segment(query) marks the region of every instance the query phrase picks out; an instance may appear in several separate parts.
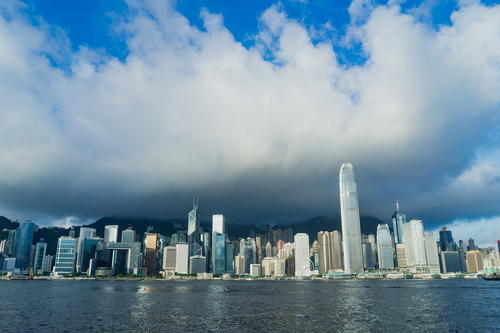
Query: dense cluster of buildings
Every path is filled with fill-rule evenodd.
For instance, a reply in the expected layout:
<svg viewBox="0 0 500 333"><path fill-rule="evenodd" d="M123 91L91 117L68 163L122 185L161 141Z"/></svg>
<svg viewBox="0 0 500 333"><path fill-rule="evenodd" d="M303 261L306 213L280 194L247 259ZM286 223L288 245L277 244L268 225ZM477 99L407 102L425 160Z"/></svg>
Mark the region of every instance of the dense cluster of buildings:
<svg viewBox="0 0 500 333"><path fill-rule="evenodd" d="M212 216L212 227L210 231L201 229L197 200L193 202L193 208L188 215L187 230L168 235L161 235L150 228L141 236L130 227L120 231L118 225L106 225L103 235L97 235L95 228L81 227L77 238L73 229L65 236L59 238L56 253L47 254L47 244L42 240L33 245L36 225L31 221L21 222L17 229L4 229L0 235L0 273L63 276L112 276L121 275L154 276L161 275L167 277L189 275L208 277L216 276L271 277L277 278L288 276L303 278L314 276L332 277L371 274L411 273L415 274L482 273L500 272L500 240L497 248L479 249L472 240L455 242L450 231L444 226L439 232L439 242L434 232L425 232L422 220L408 220L397 204L392 219L392 231L388 224L378 224L376 235L363 235L361 231L356 182L353 168L350 163L343 163L339 178L342 230L319 231L314 241L305 233L294 234L292 228L271 230L245 238L230 239L226 231L226 222L224 216L219 214Z"/></svg>

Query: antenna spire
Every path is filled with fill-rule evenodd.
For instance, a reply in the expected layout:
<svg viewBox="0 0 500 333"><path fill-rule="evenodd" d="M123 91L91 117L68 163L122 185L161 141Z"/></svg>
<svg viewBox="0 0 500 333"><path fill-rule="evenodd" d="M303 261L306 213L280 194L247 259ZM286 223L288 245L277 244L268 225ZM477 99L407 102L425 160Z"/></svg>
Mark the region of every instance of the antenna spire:
<svg viewBox="0 0 500 333"><path fill-rule="evenodd" d="M396 211L399 211L400 209L399 205L399 201L397 199L396 202Z"/></svg>
<svg viewBox="0 0 500 333"><path fill-rule="evenodd" d="M198 207L198 195L196 194L194 195L193 196L193 209L197 209Z"/></svg>

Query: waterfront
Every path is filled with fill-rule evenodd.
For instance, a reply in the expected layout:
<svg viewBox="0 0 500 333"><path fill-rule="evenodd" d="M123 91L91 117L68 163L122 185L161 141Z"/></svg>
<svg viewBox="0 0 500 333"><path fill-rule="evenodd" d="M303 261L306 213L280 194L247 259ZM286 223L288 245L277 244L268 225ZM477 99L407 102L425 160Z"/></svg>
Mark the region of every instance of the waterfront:
<svg viewBox="0 0 500 333"><path fill-rule="evenodd" d="M455 279L451 280L386 280L302 281L131 281L0 281L0 332L6 332L174 332L403 332L500 332L500 284L482 280Z"/></svg>

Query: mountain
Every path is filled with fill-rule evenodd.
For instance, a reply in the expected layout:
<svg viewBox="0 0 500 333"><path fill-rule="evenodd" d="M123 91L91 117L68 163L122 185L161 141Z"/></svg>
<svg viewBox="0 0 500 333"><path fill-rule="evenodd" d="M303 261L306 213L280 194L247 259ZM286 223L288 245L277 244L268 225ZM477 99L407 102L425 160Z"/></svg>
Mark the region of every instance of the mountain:
<svg viewBox="0 0 500 333"><path fill-rule="evenodd" d="M3 216L0 216L0 230L7 229L16 229L19 225L19 223L17 222L13 222L7 218Z"/></svg>

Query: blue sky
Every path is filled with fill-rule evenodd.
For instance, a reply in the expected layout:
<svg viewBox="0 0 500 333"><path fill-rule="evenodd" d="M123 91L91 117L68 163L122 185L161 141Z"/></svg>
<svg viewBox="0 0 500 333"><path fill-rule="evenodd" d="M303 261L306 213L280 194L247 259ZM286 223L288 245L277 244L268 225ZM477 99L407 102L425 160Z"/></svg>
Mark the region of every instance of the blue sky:
<svg viewBox="0 0 500 333"><path fill-rule="evenodd" d="M256 223L293 221L317 215L338 215L338 167L348 160L355 165L362 213L389 220L397 198L410 217L423 219L428 230L448 224L465 234L476 232L483 243L492 243L492 234L500 232L500 157L498 124L500 120L500 5L491 1L311 1L167 1L137 0L81 1L5 0L0 5L0 100L4 101L0 112L0 214L14 218L64 222L92 219L107 215L146 215L177 218L188 212L192 194L197 192L206 215L223 212L235 223Z"/></svg>

